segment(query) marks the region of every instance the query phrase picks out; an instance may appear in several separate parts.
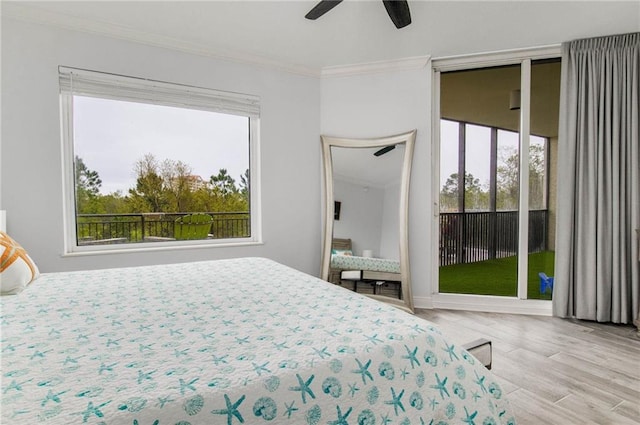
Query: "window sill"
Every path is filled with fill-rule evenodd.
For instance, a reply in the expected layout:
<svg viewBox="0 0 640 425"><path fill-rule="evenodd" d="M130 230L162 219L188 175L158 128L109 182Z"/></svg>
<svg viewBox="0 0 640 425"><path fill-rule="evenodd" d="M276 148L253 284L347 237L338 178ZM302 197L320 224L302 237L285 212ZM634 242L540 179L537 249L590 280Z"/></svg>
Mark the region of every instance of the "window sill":
<svg viewBox="0 0 640 425"><path fill-rule="evenodd" d="M159 242L152 245L139 246L139 244L124 244L99 247L93 246L89 249L85 246L75 246L70 249L66 248L64 253L60 256L64 257L77 257L98 255L121 254L137 253L142 252L165 251L200 249L211 249L235 247L256 246L265 244L261 241L245 240L234 242L228 241L215 243L209 242L195 241L186 243L183 241L178 243L174 242Z"/></svg>

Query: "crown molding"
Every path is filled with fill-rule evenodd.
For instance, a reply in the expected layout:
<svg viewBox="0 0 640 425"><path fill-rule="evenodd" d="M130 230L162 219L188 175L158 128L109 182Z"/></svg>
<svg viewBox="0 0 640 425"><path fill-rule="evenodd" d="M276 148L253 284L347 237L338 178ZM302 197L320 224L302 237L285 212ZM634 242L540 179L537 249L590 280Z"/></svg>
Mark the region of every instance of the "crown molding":
<svg viewBox="0 0 640 425"><path fill-rule="evenodd" d="M326 67L322 69L321 74L322 78L340 77L373 74L392 71L397 71L416 70L425 68L429 64L430 56L419 56L400 59L367 63L339 66Z"/></svg>
<svg viewBox="0 0 640 425"><path fill-rule="evenodd" d="M7 2L3 1L0 10L0 15L23 22L32 23L60 28L129 41L154 47L164 48L207 57L280 71L298 75L319 78L321 74L320 70L300 65L285 64L278 61L256 55L246 54L220 49L212 49L211 47L196 43L187 42L171 37L164 36L110 23L84 19L65 14L54 12L34 6L21 4L17 2Z"/></svg>
<svg viewBox="0 0 640 425"><path fill-rule="evenodd" d="M512 64L527 59L533 60L555 58L559 57L561 53L561 44L555 44L553 45L539 46L527 48L504 50L503 51L478 53L436 58L432 59L432 65L434 70L442 72L472 68L478 68L498 66Z"/></svg>

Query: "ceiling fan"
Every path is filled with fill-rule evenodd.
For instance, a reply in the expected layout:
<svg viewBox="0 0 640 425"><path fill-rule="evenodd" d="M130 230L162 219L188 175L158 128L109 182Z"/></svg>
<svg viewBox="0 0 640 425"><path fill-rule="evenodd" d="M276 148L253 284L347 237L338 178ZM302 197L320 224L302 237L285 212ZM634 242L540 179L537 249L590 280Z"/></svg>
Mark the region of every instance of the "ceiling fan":
<svg viewBox="0 0 640 425"><path fill-rule="evenodd" d="M411 24L411 19L409 7L406 0L382 0L389 16L395 26L399 29ZM339 4L343 0L322 0L304 16L308 19L314 20L319 18Z"/></svg>

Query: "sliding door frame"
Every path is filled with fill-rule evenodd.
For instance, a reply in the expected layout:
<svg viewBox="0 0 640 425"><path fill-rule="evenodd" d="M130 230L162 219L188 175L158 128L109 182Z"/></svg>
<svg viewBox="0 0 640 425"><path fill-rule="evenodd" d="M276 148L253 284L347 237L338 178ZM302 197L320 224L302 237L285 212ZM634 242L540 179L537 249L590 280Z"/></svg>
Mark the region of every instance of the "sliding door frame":
<svg viewBox="0 0 640 425"><path fill-rule="evenodd" d="M543 47L450 57L432 59L432 192L433 196L432 239L433 264L431 278L433 285L432 303L434 308L457 309L545 315L551 315L551 301L527 299L528 245L528 238L520 236L528 234L529 194L529 184L520 185L519 198L519 214L518 270L517 275L518 282L517 297L490 296L480 295L439 293L439 226L440 204L439 198L440 188L440 121L441 117L440 102L440 77L442 72L485 68L508 65L520 65L521 87L520 132L520 182L529 182L529 155L530 133L531 65L533 60L559 58L561 54L560 45L553 45Z"/></svg>

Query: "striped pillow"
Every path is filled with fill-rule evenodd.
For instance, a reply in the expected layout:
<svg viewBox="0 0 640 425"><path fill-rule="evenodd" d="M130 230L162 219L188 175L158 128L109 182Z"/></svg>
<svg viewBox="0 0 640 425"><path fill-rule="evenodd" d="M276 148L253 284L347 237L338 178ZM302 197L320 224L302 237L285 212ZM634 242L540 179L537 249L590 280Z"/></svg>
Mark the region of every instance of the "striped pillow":
<svg viewBox="0 0 640 425"><path fill-rule="evenodd" d="M39 271L36 265L24 249L18 243L5 233L0 230L0 292L2 295L19 293L31 282L39 276Z"/></svg>

